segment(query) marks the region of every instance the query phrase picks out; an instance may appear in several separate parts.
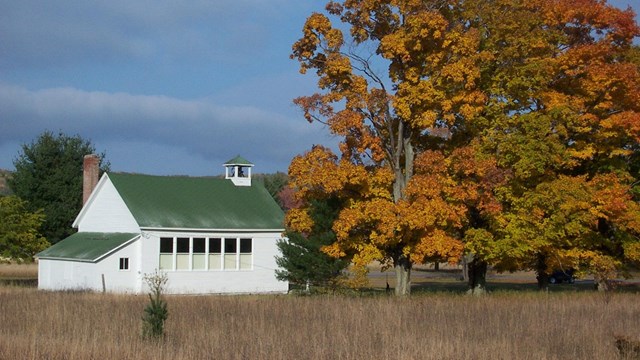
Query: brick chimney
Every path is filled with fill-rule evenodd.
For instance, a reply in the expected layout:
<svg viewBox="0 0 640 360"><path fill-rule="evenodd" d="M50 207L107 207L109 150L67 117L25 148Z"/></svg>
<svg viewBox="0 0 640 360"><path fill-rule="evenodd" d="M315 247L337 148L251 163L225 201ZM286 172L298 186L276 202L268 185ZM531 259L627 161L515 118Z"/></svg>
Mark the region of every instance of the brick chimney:
<svg viewBox="0 0 640 360"><path fill-rule="evenodd" d="M99 178L99 157L94 154L84 155L83 168L83 205L86 203L96 185L97 185Z"/></svg>

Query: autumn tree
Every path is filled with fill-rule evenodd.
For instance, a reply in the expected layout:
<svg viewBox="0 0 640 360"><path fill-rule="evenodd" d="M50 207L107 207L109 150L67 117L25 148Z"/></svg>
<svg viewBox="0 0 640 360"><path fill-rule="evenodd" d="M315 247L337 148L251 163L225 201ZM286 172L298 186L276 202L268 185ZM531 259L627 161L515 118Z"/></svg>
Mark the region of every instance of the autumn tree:
<svg viewBox="0 0 640 360"><path fill-rule="evenodd" d="M0 256L5 259L31 262L35 254L47 248L49 244L45 238L41 235L39 230L45 219L41 210L32 212L27 209L26 202L15 196L0 196Z"/></svg>
<svg viewBox="0 0 640 360"><path fill-rule="evenodd" d="M607 240L604 235L586 245L581 235L569 244L515 232L524 216L541 213L525 207L537 192L549 192L565 175L590 183L591 194L603 194L591 187L599 176L616 180L608 184L618 190L634 183L638 137L638 71L630 41L639 33L630 10L622 11L596 0L570 2L553 0L443 1L364 0L327 3L326 14L312 13L303 29L303 37L294 44L292 57L300 61L302 73L313 69L318 77L319 93L296 99L308 121L320 121L341 138L340 157L319 146L291 162L290 177L300 199L331 195L345 199L345 205L334 225L338 241L324 250L333 255L350 257L362 264L375 259L396 267L398 294L408 294L410 265L430 257L456 258L463 243L481 271L489 263L506 270L534 268L542 282L552 267L542 244L581 254L583 259L596 259L588 254ZM633 199L625 198L623 227L603 214L597 221L625 231L625 244L633 240ZM303 208L288 215L290 224L309 224ZM603 268L594 261L585 260L585 269ZM532 231L542 232L546 224L538 223ZM543 216L550 216L558 207L549 207Z"/></svg>
<svg viewBox="0 0 640 360"><path fill-rule="evenodd" d="M84 155L95 153L95 149L90 141L82 139L79 135L71 136L61 133L56 135L49 131L46 131L30 144L23 144L20 152L14 163L16 170L9 182L10 187L17 196L27 201L28 209L33 212L43 208L46 220L43 224L41 230L43 234L51 243L55 243L70 235L74 232L71 226L73 221L82 207L82 172ZM105 155L101 153L100 157L102 173L108 169L109 164L104 162Z"/></svg>
<svg viewBox="0 0 640 360"><path fill-rule="evenodd" d="M397 278L396 294L407 294L409 290L409 274L413 263L432 257L457 259L463 249L459 234L466 220L465 194L459 190L445 169L436 165L449 156L452 148L466 140L468 128L465 122L478 116L489 98L479 88L482 74L480 64L488 55L480 50L482 30L462 4L433 1L376 1L331 2L327 4L327 15L315 13L308 18L303 30L304 36L294 46L293 57L300 61L302 73L313 69L319 77L320 93L296 99L308 121L322 121L335 134L342 137L340 160L316 149L291 163L290 172L293 185L299 188L301 197L313 195L319 189L351 199L334 226L339 240L326 251L336 256L354 256L355 261L363 263L375 259L395 267ZM314 168L314 172L305 172L305 168ZM330 18L339 20L335 26Z"/></svg>
<svg viewBox="0 0 640 360"><path fill-rule="evenodd" d="M599 1L534 1L525 3L513 2L502 9L519 16L496 19L495 12L478 11L491 35L487 37L484 46L494 49L494 60L482 66L482 88L491 97L478 121L484 128L479 139L486 154L493 154L499 166L509 171L508 186L497 189L504 209L493 221L500 226L470 231L467 246L501 269L531 269L536 271L540 287L545 288L549 273L558 268L577 267L595 275L602 286L605 278L615 275L624 261L631 259L637 242L637 206L631 195L631 188L637 179L640 81L638 63L634 62L632 40L640 33L631 10L622 11Z"/></svg>

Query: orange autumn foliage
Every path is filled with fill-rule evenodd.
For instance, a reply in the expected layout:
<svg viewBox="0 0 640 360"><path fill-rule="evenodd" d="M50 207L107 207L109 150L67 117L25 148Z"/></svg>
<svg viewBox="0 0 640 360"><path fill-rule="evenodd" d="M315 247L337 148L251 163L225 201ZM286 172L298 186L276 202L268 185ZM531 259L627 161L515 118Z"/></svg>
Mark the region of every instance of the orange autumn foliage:
<svg viewBox="0 0 640 360"><path fill-rule="evenodd" d="M452 206L444 198L454 193L455 184L451 183L451 188L441 189L437 182L446 176L444 167L435 175L434 170L419 168L407 187L406 198L394 203L391 193L393 176L386 167L369 168L338 160L328 149L316 145L309 153L293 159L289 172L291 185L297 189L297 194L302 197L317 196L338 196L348 200L348 204L340 213L333 227L339 241L324 249L328 254L338 257L351 256L355 265L362 266L376 260L390 265L390 252L400 247L404 253L416 262L423 262L426 257L440 257L456 262L462 250L462 243L442 230L459 227L464 216L464 207ZM303 208L287 213L287 226L301 231L300 223L311 227ZM419 190L428 188L434 191L427 193ZM432 153L423 153L424 158Z"/></svg>
<svg viewBox="0 0 640 360"><path fill-rule="evenodd" d="M326 13L313 13L304 24L302 36L293 46L292 58L300 62L300 72L314 71L318 78L318 93L296 99L307 121L323 122L340 139L339 156L319 145L292 160L288 175L300 201L336 195L345 205L333 226L338 240L324 250L335 257L347 257L360 266L374 259L409 271L411 263L445 259L454 262L463 251L474 252L480 259L505 269L541 268L541 259L583 259L585 269L604 269L607 258L614 269L623 261L617 253L632 259L637 239L636 208L628 195L637 175L640 132L640 65L633 62L632 41L640 32L631 10L619 10L599 0L509 0L487 1L348 0L327 2ZM616 249L599 253L594 249L607 239L593 231L594 220L617 230ZM301 230L310 226L303 207L286 215L289 225ZM553 208L535 203L543 200L554 204ZM551 227L546 217L555 219ZM550 269L554 260L546 260Z"/></svg>

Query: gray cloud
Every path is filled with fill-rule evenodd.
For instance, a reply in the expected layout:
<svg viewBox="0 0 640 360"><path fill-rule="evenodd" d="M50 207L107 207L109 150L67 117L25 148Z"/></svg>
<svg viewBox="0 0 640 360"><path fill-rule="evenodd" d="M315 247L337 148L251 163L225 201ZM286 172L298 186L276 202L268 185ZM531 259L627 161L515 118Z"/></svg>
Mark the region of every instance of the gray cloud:
<svg viewBox="0 0 640 360"><path fill-rule="evenodd" d="M106 151L114 170L166 174L212 174L206 168L216 169L219 164L239 153L255 163L259 171L284 171L292 157L306 150L314 143L335 144L322 127L306 123L290 101L295 97L312 92L315 85L312 76L303 78L297 75L297 63L288 59L292 44L299 35L306 16L324 6L325 0L298 1L294 0L183 0L59 0L0 0L0 148L0 168L12 168L12 161L19 151L20 144L29 143L45 130L79 135L92 141L98 151Z"/></svg>
<svg viewBox="0 0 640 360"><path fill-rule="evenodd" d="M262 171L285 170L291 158L309 148L312 143L326 143L328 139L324 130L320 127L307 124L300 116L290 116L249 106L220 106L207 99L184 100L162 96L134 95L123 93L90 92L72 88L56 88L33 91L20 87L0 83L0 145L0 149L18 140L27 144L44 130L59 131L69 134L78 134L91 141L97 146L103 144L114 148L113 152L127 159L112 159L114 170L136 171L135 164L144 164L151 157L165 159L172 172L189 173L214 159L220 163L238 154L242 155L257 163L267 164ZM156 172L167 173L167 168L160 167ZM106 151L109 159L111 152L109 148L97 149Z"/></svg>
<svg viewBox="0 0 640 360"><path fill-rule="evenodd" d="M264 39L270 31L267 25L278 13L277 8L286 9L289 5L286 0L258 1L254 0L222 1L194 0L190 1L150 0L131 1L127 0L100 1L66 0L57 1L39 0L0 0L0 51L3 55L0 59L0 66L7 68L31 66L67 66L90 61L109 63L129 59L146 59L161 56L177 61L211 61L238 60L248 53L266 45Z"/></svg>

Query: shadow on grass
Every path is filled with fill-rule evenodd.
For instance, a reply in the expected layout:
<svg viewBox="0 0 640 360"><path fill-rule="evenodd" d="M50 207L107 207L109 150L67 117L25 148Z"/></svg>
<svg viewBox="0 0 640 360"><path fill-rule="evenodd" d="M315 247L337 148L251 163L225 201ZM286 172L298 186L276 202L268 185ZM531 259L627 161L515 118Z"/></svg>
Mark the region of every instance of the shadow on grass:
<svg viewBox="0 0 640 360"><path fill-rule="evenodd" d="M467 283L460 281L455 282L447 281L427 281L412 285L412 293L418 294L441 293L464 294L468 291ZM488 292L492 293L499 292L535 292L539 291L537 283L509 282L494 282L488 281L486 287ZM556 293L587 292L595 292L596 288L594 282L590 280L582 280L572 284L549 284L549 292ZM618 283L614 290L615 292L634 293L640 293L640 283Z"/></svg>
<svg viewBox="0 0 640 360"><path fill-rule="evenodd" d="M7 286L30 287L37 287L38 283L38 279L36 278L0 278L0 286Z"/></svg>
<svg viewBox="0 0 640 360"><path fill-rule="evenodd" d="M453 268L455 269L438 269L424 268L414 267L410 270L413 272L418 272L429 273L440 274L444 276L449 275L453 275L460 276L463 272L459 269Z"/></svg>

